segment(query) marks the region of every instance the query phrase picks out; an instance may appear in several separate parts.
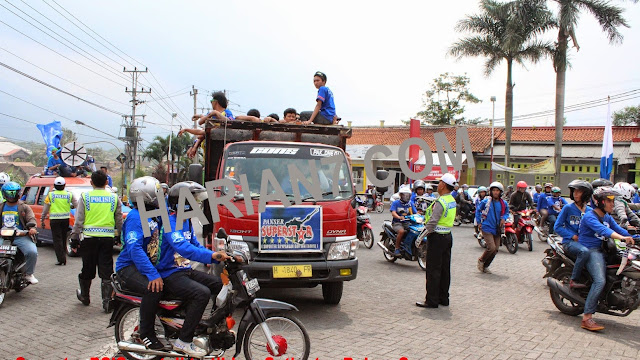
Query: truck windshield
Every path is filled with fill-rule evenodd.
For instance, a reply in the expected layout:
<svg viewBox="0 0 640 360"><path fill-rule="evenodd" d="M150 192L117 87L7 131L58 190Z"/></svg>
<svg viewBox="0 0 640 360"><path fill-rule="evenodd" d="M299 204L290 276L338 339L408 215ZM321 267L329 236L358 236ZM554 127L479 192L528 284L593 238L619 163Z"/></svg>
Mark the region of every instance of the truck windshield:
<svg viewBox="0 0 640 360"><path fill-rule="evenodd" d="M244 196L240 183L240 175L244 173L247 177L251 197L256 198L260 196L261 181L263 171L268 169L272 171L275 177L287 196L294 196L288 166L292 164L315 186L314 179L310 171L311 164L315 164L322 198L312 197L311 192L304 187L303 183L299 181L300 194L303 199L326 200L338 200L353 197L353 187L347 162L343 152L338 149L320 146L278 145L274 144L266 145L259 145L255 144L235 144L229 147L224 162L224 178L231 179L234 183L236 196ZM322 164L322 158L338 155L342 158L340 163L333 162L326 164ZM339 193L335 195L332 191L334 181L338 182ZM273 188L269 185L268 193L273 193ZM222 189L226 194L229 189Z"/></svg>

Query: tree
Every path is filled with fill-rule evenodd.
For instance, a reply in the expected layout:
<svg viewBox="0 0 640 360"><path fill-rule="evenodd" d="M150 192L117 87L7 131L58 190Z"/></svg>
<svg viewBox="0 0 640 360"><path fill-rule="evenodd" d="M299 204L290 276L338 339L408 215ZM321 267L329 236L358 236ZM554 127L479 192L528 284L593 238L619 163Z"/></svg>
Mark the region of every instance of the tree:
<svg viewBox="0 0 640 360"><path fill-rule="evenodd" d="M186 175L184 178L179 175L187 173L184 171L185 165L188 169L188 162L183 161L187 151L192 145L192 137L188 134L183 134L181 137L174 134L171 138L171 161L178 176L177 182L186 179ZM147 147L142 154L143 158L155 161L158 165L154 171L154 176L159 175L159 169L162 165L165 169L163 174L166 176L166 161L169 157L168 153L169 145L169 135L165 137L156 136L152 142Z"/></svg>
<svg viewBox="0 0 640 360"><path fill-rule="evenodd" d="M514 62L524 66L527 61L536 63L544 57L552 53L552 44L538 40L538 36L555 25L552 13L548 11L542 2L521 0L503 3L492 0L483 0L480 5L481 13L476 15L471 15L458 22L456 30L460 32L469 32L475 35L461 39L452 45L448 53L458 58L483 56L487 58L484 69L486 77L490 75L503 60L507 63L507 77L505 101L505 130L506 134L505 149L505 166L509 166L512 120L513 122L513 78L512 74Z"/></svg>
<svg viewBox="0 0 640 360"><path fill-rule="evenodd" d="M462 102L475 103L482 102L469 92L468 85L470 80L466 75L458 76L447 73L445 73L434 79L430 89L426 93L426 98L423 102L425 110L418 112L416 116L421 119L426 123L434 125L464 124L468 121L462 116L465 108Z"/></svg>
<svg viewBox="0 0 640 360"><path fill-rule="evenodd" d="M60 145L63 146L71 142L73 142L77 141L77 136L74 131L64 127L62 127L62 132L63 132Z"/></svg>
<svg viewBox="0 0 640 360"><path fill-rule="evenodd" d="M558 6L557 14L558 24L558 33L554 56L554 67L556 74L556 89L555 122L556 128L555 151L556 179L558 179L561 171L562 146L562 127L564 116L566 73L568 61L569 39L578 52L580 48L576 36L576 30L579 17L585 11L594 16L607 36L611 44L620 43L624 37L618 30L619 26L629 27L622 15L624 10L607 0L553 0Z"/></svg>
<svg viewBox="0 0 640 360"><path fill-rule="evenodd" d="M630 106L626 107L622 110L614 112L613 117L613 125L618 126L640 126L640 106Z"/></svg>

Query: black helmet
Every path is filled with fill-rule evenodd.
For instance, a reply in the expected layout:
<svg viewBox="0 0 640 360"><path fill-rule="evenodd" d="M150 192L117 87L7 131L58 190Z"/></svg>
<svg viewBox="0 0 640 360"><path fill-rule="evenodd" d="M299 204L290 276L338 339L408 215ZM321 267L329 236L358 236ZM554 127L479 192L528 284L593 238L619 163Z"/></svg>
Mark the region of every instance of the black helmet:
<svg viewBox="0 0 640 360"><path fill-rule="evenodd" d="M599 179L594 180L591 184L594 191L598 188L603 186L612 187L614 184L610 181L606 179L601 178Z"/></svg>
<svg viewBox="0 0 640 360"><path fill-rule="evenodd" d="M575 201L574 196L574 190L579 189L583 191L581 199L582 203L587 203L593 193L593 187L589 182L582 180L577 179L572 181L568 185L570 192L570 199Z"/></svg>
<svg viewBox="0 0 640 360"><path fill-rule="evenodd" d="M596 207L604 211L604 200L608 198L612 200L621 195L610 186L602 186L594 190L593 195L593 200Z"/></svg>
<svg viewBox="0 0 640 360"><path fill-rule="evenodd" d="M423 188L421 189L426 190L425 182L422 180L416 180L413 186L413 190L414 192L417 191L418 188Z"/></svg>
<svg viewBox="0 0 640 360"><path fill-rule="evenodd" d="M170 210L177 210L177 206L179 198L180 189L185 188L191 193L198 202L203 201L207 199L207 193L205 188L201 185L195 182L191 181L183 181L185 182L180 182L171 187L168 192L168 202ZM185 202L186 208L189 205Z"/></svg>

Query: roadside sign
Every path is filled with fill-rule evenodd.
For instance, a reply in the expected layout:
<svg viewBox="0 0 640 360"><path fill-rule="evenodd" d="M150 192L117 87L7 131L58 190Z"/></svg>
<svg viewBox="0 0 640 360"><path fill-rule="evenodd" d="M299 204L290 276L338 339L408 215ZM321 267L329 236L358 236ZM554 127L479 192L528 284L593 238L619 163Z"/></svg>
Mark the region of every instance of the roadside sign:
<svg viewBox="0 0 640 360"><path fill-rule="evenodd" d="M116 160L122 164L126 161L126 157L124 153L120 153L116 159Z"/></svg>

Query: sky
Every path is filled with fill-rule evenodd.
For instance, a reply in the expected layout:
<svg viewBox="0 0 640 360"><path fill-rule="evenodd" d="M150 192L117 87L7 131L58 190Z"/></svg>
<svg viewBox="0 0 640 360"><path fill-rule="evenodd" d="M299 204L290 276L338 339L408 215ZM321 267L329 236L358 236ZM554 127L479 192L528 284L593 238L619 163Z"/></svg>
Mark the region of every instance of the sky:
<svg viewBox="0 0 640 360"><path fill-rule="evenodd" d="M193 106L192 85L199 90L197 107L208 107L211 91L227 89L232 111L239 115L255 107L264 115L275 112L282 116L283 109L314 110L316 91L312 76L318 69L328 75L327 85L333 92L338 115L355 126L377 126L382 119L386 126L400 124L421 110L425 92L440 73L466 74L470 79L470 90L483 103L466 105L467 118L492 118L491 96L496 96L495 119L504 118L506 64L501 64L489 78L484 75L482 58L465 58L458 60L447 55L447 49L458 39L466 35L455 31L455 24L467 15L477 13L479 2L470 0L381 2L355 1L129 1L8 0L0 2L0 62L69 93L103 107L97 107L55 90L0 66L0 113L37 123L60 120L64 126L78 132L80 142L110 141L121 148L123 143L110 137L121 135L122 114L130 114L131 76L121 70L148 68L149 72L141 74L138 88L151 89L151 93L139 96L147 102L137 107L137 114L146 114L145 127L141 131L145 146L157 135L166 136L171 130L172 113L176 113L173 130L192 125ZM611 45L593 17L585 12L580 19L577 35L581 49L570 51L571 68L567 73L566 106L577 104L640 89L640 70L637 65L640 54L640 4L613 0L627 10L624 14L630 27L621 29L624 39L622 44ZM538 64L514 67L514 116L523 115L555 108L555 75L550 60ZM12 139L42 141L34 124L0 115L0 135ZM567 125L605 125L607 105L566 113ZM551 126L555 121L552 113L547 116L514 121L514 126ZM640 104L640 91L632 94L611 105L612 111ZM101 131L74 124L77 119ZM96 145L112 147L104 142Z"/></svg>

